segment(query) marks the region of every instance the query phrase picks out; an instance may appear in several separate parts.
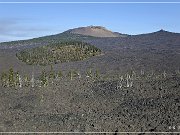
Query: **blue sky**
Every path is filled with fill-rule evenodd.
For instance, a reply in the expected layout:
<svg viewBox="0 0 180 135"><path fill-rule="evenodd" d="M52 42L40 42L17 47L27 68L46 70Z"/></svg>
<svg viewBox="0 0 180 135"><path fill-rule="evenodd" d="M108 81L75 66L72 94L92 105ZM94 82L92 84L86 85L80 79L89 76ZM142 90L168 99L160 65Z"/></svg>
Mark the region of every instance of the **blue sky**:
<svg viewBox="0 0 180 135"><path fill-rule="evenodd" d="M179 20L180 12L180 4L0 4L0 42L7 41L25 39L47 35L53 34L60 33L68 29L76 27L94 25L98 25L103 26L113 31L130 34L138 34L151 32L156 31L160 29L164 29L169 31L178 32L180 33L180 18ZM37 0L40 1L49 1L47 0ZM101 1L108 1L106 0L98 0ZM0 0L1 3L4 0ZM91 1L96 1L94 0L88 0ZM158 0L161 1L166 1L164 0ZM12 0L10 1L16 1ZM17 1L23 1L19 0ZM59 1L55 0L53 1ZM76 1L72 0L70 1ZM113 1L119 1L115 0ZM130 1L136 1L132 0ZM173 1L179 1L175 0Z"/></svg>

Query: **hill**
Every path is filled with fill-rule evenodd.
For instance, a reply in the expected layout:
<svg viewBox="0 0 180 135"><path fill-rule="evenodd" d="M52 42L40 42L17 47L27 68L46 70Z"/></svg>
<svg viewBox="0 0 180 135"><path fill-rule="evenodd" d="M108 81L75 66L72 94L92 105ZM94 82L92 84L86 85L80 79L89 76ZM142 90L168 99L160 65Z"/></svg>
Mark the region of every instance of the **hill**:
<svg viewBox="0 0 180 135"><path fill-rule="evenodd" d="M71 41L73 40L80 41L89 39L93 39L101 37L101 38L112 37L124 37L128 36L125 34L121 34L117 32L112 32L103 27L99 26L90 26L86 27L82 27L71 29L61 33L53 35L45 36L31 39L27 40L21 40L17 41L5 42L0 43L0 49L11 49L16 50L28 48L32 48L46 45L51 44L67 41Z"/></svg>
<svg viewBox="0 0 180 135"><path fill-rule="evenodd" d="M82 27L71 29L67 31L65 31L73 34L77 34L89 36L98 37L124 37L128 35L117 33L118 32L113 32L109 30L104 27L100 26L88 26L86 27Z"/></svg>

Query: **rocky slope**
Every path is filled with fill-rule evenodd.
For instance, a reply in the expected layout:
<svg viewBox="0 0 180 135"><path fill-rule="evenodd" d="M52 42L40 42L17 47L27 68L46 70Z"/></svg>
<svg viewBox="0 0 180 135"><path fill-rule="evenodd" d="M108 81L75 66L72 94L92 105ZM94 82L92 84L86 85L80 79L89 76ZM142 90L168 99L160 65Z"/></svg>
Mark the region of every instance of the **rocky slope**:
<svg viewBox="0 0 180 135"><path fill-rule="evenodd" d="M100 26L88 26L86 27L81 27L72 29L67 31L68 32L73 34L77 34L89 36L98 37L124 37L128 35L117 33L118 32L113 32L109 30L104 27Z"/></svg>
<svg viewBox="0 0 180 135"><path fill-rule="evenodd" d="M59 39L76 39L85 41L94 45L102 50L103 55L97 56L81 61L53 64L55 72L62 71L63 77L50 81L48 85L44 87L39 86L39 78L43 70L51 71L51 66L27 65L16 58L16 52L11 50L0 50L0 71L9 73L8 69L12 67L16 71L23 77L27 75L31 76L33 72L37 83L33 88L29 86L15 87L4 87L0 85L0 132L21 131L39 131L46 132L44 131L85 132L114 132L115 135L118 132L141 132L139 135L145 132L179 132L180 118L179 116L180 112L180 60L180 34L161 30L156 32L145 34L130 36L124 38L120 37L93 37L69 33L67 31L62 34L38 38L33 40L9 43L10 47L16 45L21 45L27 47L35 47L35 43L42 46L47 43L59 41ZM100 79L94 81L91 77L86 77L86 72L92 68L93 73L99 70ZM132 87L127 85L127 73L133 75ZM70 71L75 71L80 73L81 77L68 77Z"/></svg>

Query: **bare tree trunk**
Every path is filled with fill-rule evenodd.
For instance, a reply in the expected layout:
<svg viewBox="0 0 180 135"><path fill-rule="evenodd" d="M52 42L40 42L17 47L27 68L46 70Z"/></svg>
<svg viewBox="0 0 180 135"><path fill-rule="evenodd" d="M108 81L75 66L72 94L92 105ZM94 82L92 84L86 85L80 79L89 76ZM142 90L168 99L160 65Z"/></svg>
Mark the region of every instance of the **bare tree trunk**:
<svg viewBox="0 0 180 135"><path fill-rule="evenodd" d="M19 86L21 89L22 85L22 79L20 75L19 76Z"/></svg>
<svg viewBox="0 0 180 135"><path fill-rule="evenodd" d="M31 87L34 87L35 85L34 73L32 73L31 83Z"/></svg>

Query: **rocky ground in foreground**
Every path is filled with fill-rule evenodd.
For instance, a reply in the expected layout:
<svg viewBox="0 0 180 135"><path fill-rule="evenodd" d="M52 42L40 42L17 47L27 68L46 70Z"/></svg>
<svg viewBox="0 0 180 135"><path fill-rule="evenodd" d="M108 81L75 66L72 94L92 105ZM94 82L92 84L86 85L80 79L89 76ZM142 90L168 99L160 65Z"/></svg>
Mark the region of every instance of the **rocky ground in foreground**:
<svg viewBox="0 0 180 135"><path fill-rule="evenodd" d="M26 132L39 131L60 131L66 132L70 131L77 132L121 132L125 131L134 132L161 132L180 131L177 126L180 126L180 92L179 94L180 86L180 75L171 75L164 78L147 78L141 77L134 80L132 87L126 86L126 81L122 82L122 87L120 84L120 79L116 78L103 78L95 81L90 78L76 78L72 80L65 78L55 81L47 87L37 87L7 88L1 87L0 98L0 132L9 131L22 131ZM176 129L170 129L171 126L176 126Z"/></svg>
<svg viewBox="0 0 180 135"><path fill-rule="evenodd" d="M111 38L112 37L100 38L64 33L56 35L43 37L30 40L5 43L0 44L0 71L6 73L11 68L23 77L27 75L31 76L33 72L36 79L43 70L50 71L50 66L39 66L28 65L17 59L16 54L20 51L25 49L43 46L53 41L59 41L59 39L75 39L82 40L91 44L102 50L102 54L82 61L53 64L55 71L68 72L72 70L76 70L81 73L85 73L87 68L99 69L101 74L107 75L102 78L93 80L86 77L69 79L67 77L55 80L54 83L47 86L23 87L4 87L0 86L0 132L10 131L14 132L29 131L55 131L90 132L121 132L125 131L132 132L169 132L180 131L180 121L179 117L180 107L180 78L179 74L180 60L180 50L179 46L180 40L180 34L162 30L152 33L132 36ZM136 71L139 73L137 77L128 79L129 83L127 86L127 80L122 80L121 76L116 76L119 74L123 75L130 71ZM139 75L144 69L146 75L152 71L156 71L154 75L150 76ZM159 75L165 71L164 76ZM9 80L6 75L5 82Z"/></svg>

